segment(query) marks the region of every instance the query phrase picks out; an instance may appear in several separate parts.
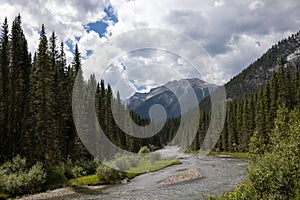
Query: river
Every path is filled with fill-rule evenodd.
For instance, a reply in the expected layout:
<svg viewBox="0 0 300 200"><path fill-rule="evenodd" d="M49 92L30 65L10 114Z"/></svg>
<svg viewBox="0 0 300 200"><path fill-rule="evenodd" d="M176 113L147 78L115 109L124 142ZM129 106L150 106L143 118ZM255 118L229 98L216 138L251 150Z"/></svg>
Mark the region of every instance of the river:
<svg viewBox="0 0 300 200"><path fill-rule="evenodd" d="M188 200L189 199L204 199L202 195L209 194L218 194L233 189L236 184L243 180L246 174L247 161L243 159L228 158L213 156L209 156L186 154L180 153L176 147L170 147L159 151L163 157L176 157L183 163L180 165L172 166L156 172L144 174L133 179L128 183L106 187L93 194L83 192L79 192L70 196L64 196L63 199L83 200L88 199L98 199L117 200L122 199L129 200L146 200L163 199L167 200L182 199ZM203 177L203 178L176 184L166 185L159 184L162 180L187 169L199 169Z"/></svg>

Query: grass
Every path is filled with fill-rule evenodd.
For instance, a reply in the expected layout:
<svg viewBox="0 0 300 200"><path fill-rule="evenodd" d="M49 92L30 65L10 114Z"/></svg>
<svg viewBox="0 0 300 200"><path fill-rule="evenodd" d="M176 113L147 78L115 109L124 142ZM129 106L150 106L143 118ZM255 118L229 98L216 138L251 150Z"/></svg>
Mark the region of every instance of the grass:
<svg viewBox="0 0 300 200"><path fill-rule="evenodd" d="M157 171L166 167L174 165L181 164L181 162L177 160L161 160L157 161L152 164L151 164L149 160L141 160L138 166L136 167L131 168L127 174L126 173L127 178L131 179L139 175L144 173ZM68 184L72 186L89 185L94 185L107 184L99 179L97 175L96 174L94 175L85 176L69 180Z"/></svg>
<svg viewBox="0 0 300 200"><path fill-rule="evenodd" d="M99 179L97 175L95 174L96 175L91 175L80 177L73 179L69 180L68 183L68 184L73 186L74 185L97 185L102 184L104 183L100 180Z"/></svg>
<svg viewBox="0 0 300 200"><path fill-rule="evenodd" d="M129 173L136 174L142 174L148 172L152 172L157 171L164 168L174 165L182 164L181 163L181 162L177 160L161 160L157 161L152 164L151 164L149 160L142 160L137 167L134 167L129 170Z"/></svg>

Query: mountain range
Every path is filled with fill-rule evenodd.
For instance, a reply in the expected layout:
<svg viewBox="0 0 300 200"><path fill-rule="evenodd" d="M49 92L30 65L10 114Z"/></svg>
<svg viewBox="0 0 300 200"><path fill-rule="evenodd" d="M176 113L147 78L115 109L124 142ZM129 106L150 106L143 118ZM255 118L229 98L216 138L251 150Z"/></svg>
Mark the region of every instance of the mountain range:
<svg viewBox="0 0 300 200"><path fill-rule="evenodd" d="M191 108L195 106L211 92L218 86L210 84L196 78L188 79L176 80L169 82L164 85L152 89L147 93L136 93L127 100L126 102L131 110L133 110L139 115L143 118L149 118L149 110L152 105L158 104L164 107L167 115L168 120L169 119L174 117L178 117L181 113L187 112ZM184 100L185 104L179 104ZM195 102L193 99L191 99L197 97Z"/></svg>

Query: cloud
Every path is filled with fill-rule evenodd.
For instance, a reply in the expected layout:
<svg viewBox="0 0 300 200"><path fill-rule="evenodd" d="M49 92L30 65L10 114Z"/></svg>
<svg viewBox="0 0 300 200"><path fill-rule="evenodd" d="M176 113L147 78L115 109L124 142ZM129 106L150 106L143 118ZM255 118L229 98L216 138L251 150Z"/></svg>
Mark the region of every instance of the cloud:
<svg viewBox="0 0 300 200"><path fill-rule="evenodd" d="M69 40L74 43L76 42L75 37L87 37L86 31L83 25L92 22L98 21L104 18L105 14L104 10L106 3L100 0L85 1L75 0L64 0L44 1L40 0L27 2L19 0L9 1L0 0L0 19L3 23L5 17L7 17L10 23L20 13L22 17L22 22L23 29L29 44L29 51L34 52L38 45L38 39L39 37L38 32L42 24L45 24L47 35L50 36L51 32L55 31L60 41L65 41ZM72 57L72 54L68 53L66 54ZM84 43L80 46L84 47ZM68 50L67 46L65 50ZM81 49L84 51L87 49Z"/></svg>
<svg viewBox="0 0 300 200"><path fill-rule="evenodd" d="M224 1L220 0L222 1L215 1L214 4L215 7L222 7L224 5Z"/></svg>
<svg viewBox="0 0 300 200"><path fill-rule="evenodd" d="M243 1L235 0L211 0L207 1L191 0L187 1L177 0L137 0L133 1L123 0L96 0L86 1L76 0L30 1L26 2L19 0L8 1L0 0L0 20L4 21L6 15L10 21L20 12L23 20L23 28L29 44L29 48L32 53L37 47L39 36L38 32L42 23L46 25L48 36L54 29L60 40L67 42L66 51L69 62L72 58L72 47L77 42L83 57L83 63L90 53L109 42L110 38L122 33L141 28L157 28L170 30L184 34L192 39L206 50L216 65L215 69L203 74L202 78L220 84L227 81L259 57L276 42L299 30L300 24L300 2L292 0L283 1L277 0L247 0ZM165 83L176 78L180 78L167 69L163 70L162 65L178 70L184 77L191 77L195 74L188 60L177 55L160 51L137 51L121 56L126 69L120 67L120 63L110 70L107 76L107 81L114 84L117 79L116 73L123 77L124 81L120 85L124 91L126 87L130 88L127 93L134 91L139 87L144 86L148 89L160 83ZM152 77L136 69L130 76L129 71L135 67L140 67L145 70L150 70L144 67L155 68L161 72ZM200 56L187 47L185 51L194 62ZM175 41L172 48L183 50L186 43ZM156 38L149 38L148 42L144 40L144 46L156 44ZM135 44L124 41L118 45L128 49ZM86 73L97 73L97 68L85 67ZM105 28L94 27L90 26L98 23ZM136 86L128 80L134 79ZM205 66L200 66L205 70Z"/></svg>
<svg viewBox="0 0 300 200"><path fill-rule="evenodd" d="M265 7L264 6L264 3L260 1L252 1L254 2L250 3L249 7L251 10L255 10L261 8Z"/></svg>
<svg viewBox="0 0 300 200"><path fill-rule="evenodd" d="M217 65L217 71L220 71L218 83L224 83L262 55L265 51L275 43L292 33L298 31L300 23L300 13L298 12L300 8L300 2L291 0L285 1L274 0L256 1L221 0L219 1L199 1L193 0L188 2L179 0L165 1L156 0L150 1L145 0L133 1L126 1L112 0L111 2L117 13L119 22L107 29L113 35L135 29L147 27L162 28L169 29L183 33L192 38L199 44L202 45ZM261 44L258 49L256 44L257 40Z"/></svg>

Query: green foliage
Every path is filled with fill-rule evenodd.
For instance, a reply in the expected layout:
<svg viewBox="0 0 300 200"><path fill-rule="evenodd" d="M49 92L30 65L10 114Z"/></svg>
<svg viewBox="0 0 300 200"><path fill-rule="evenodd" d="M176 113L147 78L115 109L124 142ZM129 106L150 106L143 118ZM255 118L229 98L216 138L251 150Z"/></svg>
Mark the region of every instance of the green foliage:
<svg viewBox="0 0 300 200"><path fill-rule="evenodd" d="M23 159L19 157L14 158L12 163L8 162L1 166L0 171L0 192L7 193L11 195L15 195L19 194L39 192L44 188L44 184L46 181L46 174L44 169L42 163L38 162L30 168L26 168L26 159Z"/></svg>
<svg viewBox="0 0 300 200"><path fill-rule="evenodd" d="M72 168L72 173L74 178L77 178L83 176L87 174L85 170L84 171L83 167L76 165Z"/></svg>
<svg viewBox="0 0 300 200"><path fill-rule="evenodd" d="M103 164L101 164L97 169L97 175L99 179L100 180L106 183L110 183L121 180L126 177L124 172L119 171L109 167Z"/></svg>
<svg viewBox="0 0 300 200"><path fill-rule="evenodd" d="M118 157L120 158L116 158L114 162L115 165L118 170L123 171L128 170L130 168L130 164L125 157Z"/></svg>
<svg viewBox="0 0 300 200"><path fill-rule="evenodd" d="M95 159L91 160L80 160L76 162L75 163L75 164L83 169L86 174L87 175L91 175L96 173L96 170L100 163Z"/></svg>
<svg viewBox="0 0 300 200"><path fill-rule="evenodd" d="M125 171L131 168L132 167L136 167L139 163L140 162L138 157L134 155L126 154L116 154L113 162L117 169L123 171Z"/></svg>
<svg viewBox="0 0 300 200"><path fill-rule="evenodd" d="M47 183L48 187L53 188L55 188L63 186L67 184L68 179L73 177L72 171L70 166L63 162L59 162L58 164L48 166L47 169L47 175L48 173L47 179Z"/></svg>
<svg viewBox="0 0 300 200"><path fill-rule="evenodd" d="M155 153L151 153L150 156L150 163L152 164L157 161L161 159L161 154L157 152L153 152Z"/></svg>
<svg viewBox="0 0 300 200"><path fill-rule="evenodd" d="M299 195L300 184L299 180L300 168L300 161L299 157L300 153L300 109L292 110L289 114L284 106L281 105L277 113L277 118L275 121L275 126L270 136L270 143L268 143L268 148L263 151L256 150L261 142L259 139L252 138L251 140L250 149L252 153L250 162L251 164L248 169L248 174L246 182L239 186L232 192L223 195L219 197L208 197L214 199L268 199L272 200L283 199L297 199ZM258 137L257 133L252 137Z"/></svg>
<svg viewBox="0 0 300 200"><path fill-rule="evenodd" d="M98 175L94 174L96 175L91 175L79 177L74 179L69 180L68 183L70 185L98 185L104 183L103 181L100 181Z"/></svg>
<svg viewBox="0 0 300 200"><path fill-rule="evenodd" d="M150 151L150 149L146 146L142 146L144 147L141 147L138 153L141 154L145 153L149 153Z"/></svg>

